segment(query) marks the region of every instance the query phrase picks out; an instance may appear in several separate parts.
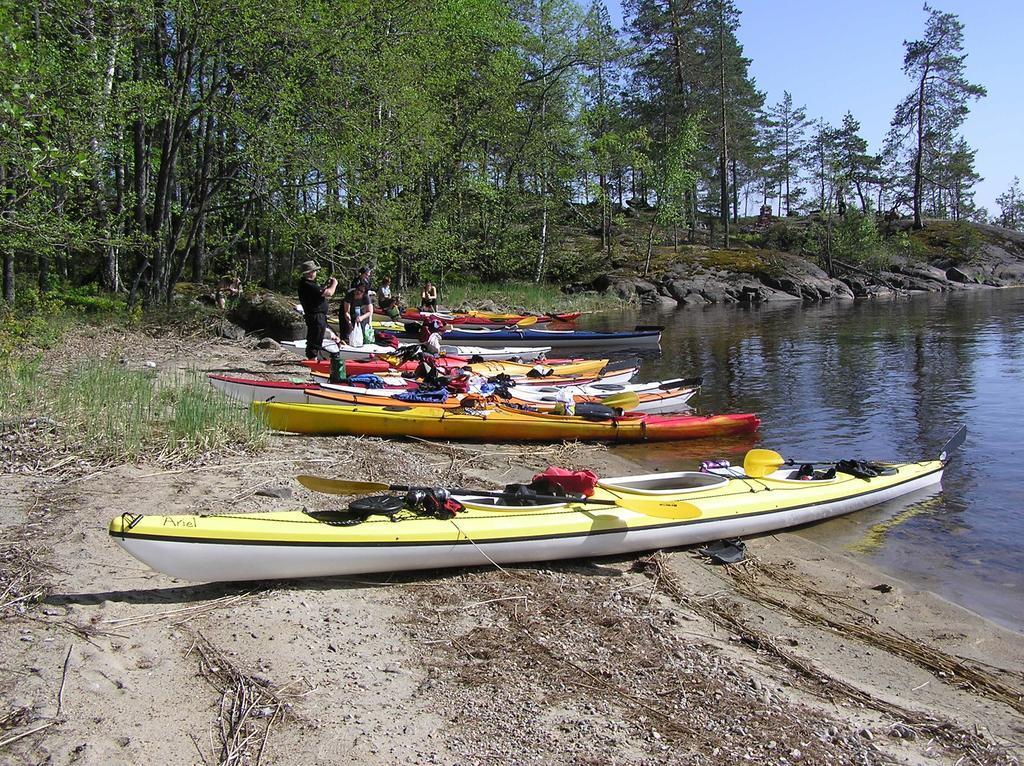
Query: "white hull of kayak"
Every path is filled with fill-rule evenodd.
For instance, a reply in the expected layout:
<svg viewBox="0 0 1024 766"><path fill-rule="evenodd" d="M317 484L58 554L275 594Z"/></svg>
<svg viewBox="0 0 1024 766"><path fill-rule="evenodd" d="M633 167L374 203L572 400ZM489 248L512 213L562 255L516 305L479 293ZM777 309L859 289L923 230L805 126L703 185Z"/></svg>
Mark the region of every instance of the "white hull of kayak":
<svg viewBox="0 0 1024 766"><path fill-rule="evenodd" d="M209 380L213 388L229 397L245 404L250 404L255 401L272 401L282 403L309 403L303 388L268 381L264 384L256 380L243 382L210 376ZM308 387L316 387L316 384L310 383Z"/></svg>
<svg viewBox="0 0 1024 766"><path fill-rule="evenodd" d="M660 348L661 332L631 333L603 333L593 337L571 330L554 330L531 328L519 338L513 333L488 329L460 328L452 331L451 341L489 347L504 346L511 346L542 343L562 348L581 349L625 349Z"/></svg>
<svg viewBox="0 0 1024 766"><path fill-rule="evenodd" d="M254 379L238 379L210 374L209 379L212 387L227 396L245 404L250 404L255 401L272 401L280 403L326 403L320 399L312 400L305 394L305 389L322 389L341 393L372 394L376 396L392 396L410 389L406 387L375 389L347 385L313 382L266 381ZM659 384L635 384L641 387L636 389L628 381L637 372L634 367L600 379L594 384L572 387L575 392L595 396L605 396L629 390L646 390ZM537 383L513 386L514 394L520 398L532 397L538 401L546 401L545 397L553 396L558 387L545 383L543 379L537 379ZM381 376L385 383L406 384L407 380L396 377ZM664 402L659 402L658 411L664 411ZM685 398L675 406L685 403Z"/></svg>
<svg viewBox="0 0 1024 766"><path fill-rule="evenodd" d="M875 492L792 509L735 517L688 520L614 532L478 543L457 535L455 540L401 545L297 544L193 542L111 536L120 546L155 570L183 579L198 582L283 579L353 575L384 572L517 563L606 556L698 544L720 539L754 535L831 518L859 510L940 484L942 470ZM625 512L612 509L601 513Z"/></svg>
<svg viewBox="0 0 1024 766"><path fill-rule="evenodd" d="M551 346L513 347L486 348L482 347L442 344L441 349L444 354L469 358L477 356L486 361L505 361L518 360L526 362L534 361L551 352ZM357 347L340 344L334 341L325 340L322 347L325 354L338 354L343 360L365 361L374 356L395 354L395 349L390 346L375 344L367 344ZM305 356L305 339L290 341L282 341L281 346L301 356ZM400 348L410 345L418 346L420 344L402 344Z"/></svg>

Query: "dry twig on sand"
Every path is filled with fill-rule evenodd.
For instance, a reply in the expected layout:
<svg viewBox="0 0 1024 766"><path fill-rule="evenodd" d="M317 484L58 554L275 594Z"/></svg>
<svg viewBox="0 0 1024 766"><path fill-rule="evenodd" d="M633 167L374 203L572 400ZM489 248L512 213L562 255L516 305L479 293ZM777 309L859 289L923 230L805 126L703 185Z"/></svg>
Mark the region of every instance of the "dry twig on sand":
<svg viewBox="0 0 1024 766"><path fill-rule="evenodd" d="M117 625L122 627L133 626L149 622L156 622L164 620L174 620L177 626L201 614L221 608L234 605L250 596L252 592L248 591L242 594L226 596L206 602L190 606L161 611L135 617L105 620L105 624Z"/></svg>
<svg viewBox="0 0 1024 766"><path fill-rule="evenodd" d="M220 694L216 730L220 748L217 762L223 766L232 766L243 763L252 766L260 765L273 725L283 719L290 706L279 695L265 679L244 674L231 664L227 657L213 646L202 634L198 634L193 646L200 656L200 673Z"/></svg>
<svg viewBox="0 0 1024 766"><path fill-rule="evenodd" d="M47 586L36 581L39 575L46 567L36 560L36 550L26 550L23 543L15 543L0 549L0 618L24 613L27 604L37 601L45 594Z"/></svg>

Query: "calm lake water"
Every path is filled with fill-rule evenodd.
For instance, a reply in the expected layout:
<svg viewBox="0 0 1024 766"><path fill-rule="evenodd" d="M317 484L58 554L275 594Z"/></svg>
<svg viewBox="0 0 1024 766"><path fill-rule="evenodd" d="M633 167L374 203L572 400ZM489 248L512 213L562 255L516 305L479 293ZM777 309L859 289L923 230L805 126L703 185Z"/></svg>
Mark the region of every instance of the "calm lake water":
<svg viewBox="0 0 1024 766"><path fill-rule="evenodd" d="M898 460L935 456L959 424L968 424L968 438L946 470L941 492L905 499L800 530L800 534L861 558L882 570L1016 629L1024 629L1024 470L1020 461L1024 431L1024 288L812 305L792 304L747 308L726 307L592 316L585 324L592 329L624 329L639 323L665 325L661 355L647 355L638 381L703 375L705 388L692 402L700 412L758 412L763 421L759 435L750 441L716 440L616 447L621 454L651 469L676 470L695 467L703 458L724 457L740 464L747 448L760 445L801 461L853 458Z"/></svg>

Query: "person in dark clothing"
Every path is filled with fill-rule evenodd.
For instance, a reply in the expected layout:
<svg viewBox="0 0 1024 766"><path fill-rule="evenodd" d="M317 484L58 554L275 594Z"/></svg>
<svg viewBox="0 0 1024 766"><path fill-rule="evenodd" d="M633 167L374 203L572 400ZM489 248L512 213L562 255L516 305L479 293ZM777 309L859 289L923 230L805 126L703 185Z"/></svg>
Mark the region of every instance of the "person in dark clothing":
<svg viewBox="0 0 1024 766"><path fill-rule="evenodd" d="M421 292L421 311L437 311L438 295L436 286L431 282L427 280Z"/></svg>
<svg viewBox="0 0 1024 766"><path fill-rule="evenodd" d="M368 293L370 290L370 282L371 268L368 266L362 266L359 270L356 276L352 281L349 288L353 288L360 284L364 285L364 291Z"/></svg>
<svg viewBox="0 0 1024 766"><path fill-rule="evenodd" d="M339 313L340 327L343 340L347 340L350 345L362 345L357 341L360 337L364 339L368 336L367 328L372 327L373 306L366 299L365 285L358 283L345 293ZM352 334L354 329L359 329L360 335L354 338Z"/></svg>
<svg viewBox="0 0 1024 766"><path fill-rule="evenodd" d="M316 279L320 266L312 259L301 264L300 269L303 275L298 285L298 297L303 309L307 329L306 344L306 359L318 359L322 350L323 341L327 330L328 300L334 293L337 287L337 280L332 277L323 285L317 284Z"/></svg>

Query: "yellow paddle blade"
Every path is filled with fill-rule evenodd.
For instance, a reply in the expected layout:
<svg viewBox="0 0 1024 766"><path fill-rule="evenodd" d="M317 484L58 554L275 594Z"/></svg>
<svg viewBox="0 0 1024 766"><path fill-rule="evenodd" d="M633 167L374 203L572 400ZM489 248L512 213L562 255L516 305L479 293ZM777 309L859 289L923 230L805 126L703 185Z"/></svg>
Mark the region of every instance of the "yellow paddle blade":
<svg viewBox="0 0 1024 766"><path fill-rule="evenodd" d="M693 504L683 501L660 500L651 498L643 498L625 497L616 499L616 504L629 510L648 516L676 520L696 519L702 515L701 510Z"/></svg>
<svg viewBox="0 0 1024 766"><path fill-rule="evenodd" d="M743 468L748 477L759 478L769 475L786 463L785 458L775 451L764 449L753 449L748 451L744 459Z"/></svg>
<svg viewBox="0 0 1024 766"><path fill-rule="evenodd" d="M533 325L537 323L539 317L533 316L528 316L516 322L515 326L520 328L524 327L528 327Z"/></svg>
<svg viewBox="0 0 1024 766"><path fill-rule="evenodd" d="M319 492L330 494L353 495L385 491L389 489L390 485L382 483L333 479L308 475L301 475L296 477L298 482L309 489Z"/></svg>
<svg viewBox="0 0 1024 766"><path fill-rule="evenodd" d="M619 408L625 411L630 411L636 408L639 404L639 395L634 391L626 391L609 395L601 398L600 403L610 407Z"/></svg>

